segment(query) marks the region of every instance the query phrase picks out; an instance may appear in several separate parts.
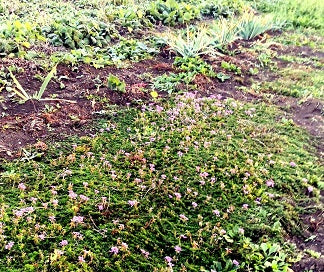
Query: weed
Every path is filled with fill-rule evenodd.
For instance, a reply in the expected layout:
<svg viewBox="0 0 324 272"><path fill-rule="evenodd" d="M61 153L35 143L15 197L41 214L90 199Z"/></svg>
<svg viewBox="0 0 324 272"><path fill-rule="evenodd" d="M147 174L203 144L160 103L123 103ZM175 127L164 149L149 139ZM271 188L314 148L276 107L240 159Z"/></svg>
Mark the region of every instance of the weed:
<svg viewBox="0 0 324 272"><path fill-rule="evenodd" d="M125 86L126 88L126 83L123 81L122 81L117 77L111 74L107 77L107 85L109 89L117 91L123 93L127 92L126 91Z"/></svg>
<svg viewBox="0 0 324 272"><path fill-rule="evenodd" d="M235 64L226 62L224 61L222 61L221 66L224 69L228 71L234 72L235 74L240 75L242 74L241 68L236 66Z"/></svg>

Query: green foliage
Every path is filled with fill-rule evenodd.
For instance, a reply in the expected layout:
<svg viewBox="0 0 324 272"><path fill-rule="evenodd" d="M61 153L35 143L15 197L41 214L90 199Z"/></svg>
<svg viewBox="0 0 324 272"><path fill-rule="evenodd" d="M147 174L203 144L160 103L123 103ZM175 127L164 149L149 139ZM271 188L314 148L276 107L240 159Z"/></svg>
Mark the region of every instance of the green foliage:
<svg viewBox="0 0 324 272"><path fill-rule="evenodd" d="M236 66L235 64L223 61L222 60L221 67L224 69L228 71L234 72L235 74L240 75L242 74L241 68Z"/></svg>
<svg viewBox="0 0 324 272"><path fill-rule="evenodd" d="M210 36L211 36L213 46L221 50L222 50L226 49L228 45L232 43L238 38L238 34L240 29L239 26L239 22L237 18L233 18L229 19L221 19L212 24L208 31Z"/></svg>
<svg viewBox="0 0 324 272"><path fill-rule="evenodd" d="M308 67L303 69L289 68L284 69L280 72L280 76L278 80L263 83L263 89L269 91L277 93L284 95L289 96L304 98L309 98L313 97L317 98L322 99L324 98L324 73L322 70L312 69Z"/></svg>
<svg viewBox="0 0 324 272"><path fill-rule="evenodd" d="M107 46L110 41L119 37L119 35L115 28L111 25L107 24L103 22L98 22L94 20L84 20L68 18L69 19L60 19L54 22L51 26L42 28L42 30L45 36L48 38L49 42L55 46L64 46L73 49L80 48L84 47L88 45L98 47L102 47Z"/></svg>
<svg viewBox="0 0 324 272"><path fill-rule="evenodd" d="M246 40L250 40L267 31L271 30L275 28L275 26L273 23L273 17L271 16L257 16L251 12L247 12L241 17L239 25L239 36Z"/></svg>
<svg viewBox="0 0 324 272"><path fill-rule="evenodd" d="M117 28L121 27L121 28L126 30L131 33L140 30L144 28L149 28L153 27L153 26L149 19L145 17L145 11L142 6L138 6L133 4L134 5L127 6L123 6L119 8L114 8L108 7L105 11L107 18L111 23L115 24Z"/></svg>
<svg viewBox="0 0 324 272"><path fill-rule="evenodd" d="M183 57L194 58L198 56L206 54L210 54L214 52L214 50L211 46L211 40L206 27L199 27L197 30L191 31L188 26L185 34L181 33L175 34L171 32L166 33L162 37L168 46L170 50Z"/></svg>
<svg viewBox="0 0 324 272"><path fill-rule="evenodd" d="M158 53L157 49L143 42L132 39L125 39L107 49L107 53L113 61L117 61L127 60L138 61L150 56L154 55Z"/></svg>
<svg viewBox="0 0 324 272"><path fill-rule="evenodd" d="M28 48L32 45L29 43L36 41L36 40L45 41L45 38L41 35L40 30L37 26L28 22L22 22L17 20L13 22L9 21L0 24L0 54L3 56L7 55L11 53L16 53L20 50L24 48Z"/></svg>
<svg viewBox="0 0 324 272"><path fill-rule="evenodd" d="M194 77L197 74L194 72L180 72L182 73L174 74L176 73L165 74L161 76L154 78L153 84L153 88L158 91L166 92L169 94L179 90L180 83L181 84L185 84L188 88L188 86L192 81Z"/></svg>
<svg viewBox="0 0 324 272"><path fill-rule="evenodd" d="M290 226L287 216L298 218L297 207L290 204L298 201L310 184L315 187L320 180L321 169L315 157L308 150L308 138L297 127L281 121L274 109L264 104L250 104L232 100L220 100L214 97L203 98L191 92L159 105L147 105L142 109L111 109L107 111L107 118L98 123L98 132L90 136L79 137L63 142L55 142L44 154L33 158L38 151L32 148L25 153L29 160L2 163L0 175L1 198L0 270L25 271L32 268L31 264L39 270L68 271L137 271L139 267L145 271L167 271L169 265L165 258L169 256L173 265L173 270L201 271L244 272L249 271L285 271L295 253L293 248L283 243L284 230L282 222ZM274 181L274 187L266 185L270 178ZM176 246L181 248L180 253L175 251ZM113 254L112 247L119 252ZM292 160L297 165L291 166Z"/></svg>
<svg viewBox="0 0 324 272"><path fill-rule="evenodd" d="M167 0L165 1L161 0L157 0L159 1L152 2L150 6L146 11L146 15L148 19L155 23L161 22L162 24L167 25L173 26L177 23L185 23L189 22L194 19L200 18L200 10L196 6L189 4L185 2L178 2L175 0Z"/></svg>
<svg viewBox="0 0 324 272"><path fill-rule="evenodd" d="M219 73L217 73L216 76L221 82L225 82L226 80L230 79L230 76L221 72Z"/></svg>
<svg viewBox="0 0 324 272"><path fill-rule="evenodd" d="M324 11L324 5L323 1L311 0L304 1L302 0L254 0L254 3L259 10L267 13L271 13L275 16L285 21L290 25L296 28L302 27L303 28L310 28L317 29L323 31L324 25L324 21L323 17Z"/></svg>
<svg viewBox="0 0 324 272"><path fill-rule="evenodd" d="M104 48L94 48L90 46L87 46L83 48L71 50L69 53L58 53L51 56L53 61L55 62L59 59L63 59L65 63L70 63L75 64L79 62L84 62L84 63L93 65L96 68L101 68L110 65L115 64L120 66L124 65L126 60L139 61L144 59L155 55L158 51L157 49L146 43L132 39L124 40L117 43L112 46Z"/></svg>
<svg viewBox="0 0 324 272"><path fill-rule="evenodd" d="M193 72L197 74L202 74L207 76L214 77L215 76L215 72L213 70L212 66L204 61L204 60L198 57L193 58L187 57L181 58L183 57L176 57L173 64L175 67L183 71Z"/></svg>
<svg viewBox="0 0 324 272"><path fill-rule="evenodd" d="M126 84L125 82L120 80L118 77L111 74L107 77L107 86L109 89L123 93L127 92L126 91L125 86L126 88Z"/></svg>

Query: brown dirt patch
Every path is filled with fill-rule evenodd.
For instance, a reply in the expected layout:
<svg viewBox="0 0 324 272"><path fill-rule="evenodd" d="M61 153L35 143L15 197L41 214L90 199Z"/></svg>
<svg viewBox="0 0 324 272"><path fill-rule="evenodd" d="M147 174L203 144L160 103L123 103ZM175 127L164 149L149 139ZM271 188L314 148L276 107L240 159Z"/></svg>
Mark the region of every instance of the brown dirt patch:
<svg viewBox="0 0 324 272"><path fill-rule="evenodd" d="M45 93L44 98L56 97L54 100L38 101L31 100L21 104L13 100L9 92L1 92L4 98L0 105L0 125L1 129L0 140L0 157L15 157L19 149L27 145L32 144L40 140L44 141L48 138L62 139L63 135L83 135L88 130L87 126L96 118L96 113L113 104L124 106L128 104L136 106L140 103L151 99L149 92L145 91L150 83L147 79L143 78L144 73L156 76L173 69L168 60L157 59L151 60L145 60L124 69L119 69L115 67L109 67L97 69L88 65L81 65L77 67L72 67L65 65L59 65L56 79L51 81ZM22 60L12 59L0 61L0 68L14 65L21 68L25 71L16 76L21 85L32 93L39 89L42 82L35 78L36 74L46 75L42 69L34 63ZM126 93L122 93L108 89L104 82L108 74L113 74L126 82ZM61 99L75 102L69 103Z"/></svg>

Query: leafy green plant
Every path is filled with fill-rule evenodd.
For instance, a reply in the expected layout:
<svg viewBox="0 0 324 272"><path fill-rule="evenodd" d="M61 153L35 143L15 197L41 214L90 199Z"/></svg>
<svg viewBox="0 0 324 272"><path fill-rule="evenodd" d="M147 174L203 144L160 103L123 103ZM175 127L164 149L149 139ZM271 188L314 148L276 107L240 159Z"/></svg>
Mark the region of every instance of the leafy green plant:
<svg viewBox="0 0 324 272"><path fill-rule="evenodd" d="M323 33L324 21L323 22L324 5L323 1L311 0L306 1L300 0L253 0L253 3L257 9L263 12L270 13L274 16L280 20L287 22L286 26L291 26L297 28L311 28L319 30Z"/></svg>
<svg viewBox="0 0 324 272"><path fill-rule="evenodd" d="M193 58L202 55L207 54L214 53L214 51L210 45L211 41L206 27L200 27L194 31L190 31L188 26L186 32L184 35L181 33L175 34L171 32L165 34L162 37L167 45L168 45L170 50L183 57L188 57Z"/></svg>
<svg viewBox="0 0 324 272"><path fill-rule="evenodd" d="M126 40L122 40L118 43L110 47L106 50L106 54L108 54L113 61L130 60L134 61L138 61L143 59L149 56L155 55L158 51L157 49L143 42L132 39L124 39Z"/></svg>
<svg viewBox="0 0 324 272"><path fill-rule="evenodd" d="M153 26L153 25L149 19L145 17L145 11L142 6L134 5L135 4L131 4L128 6L124 6L117 8L119 9L108 7L105 11L106 15L109 21L116 25L118 29L119 27L121 31L124 29L131 33L145 28L149 28Z"/></svg>
<svg viewBox="0 0 324 272"><path fill-rule="evenodd" d="M215 22L209 29L208 32L211 37L213 46L221 50L225 50L227 46L232 43L238 38L238 34L240 30L240 28L239 23L237 19L225 19L223 18Z"/></svg>
<svg viewBox="0 0 324 272"><path fill-rule="evenodd" d="M127 92L126 91L125 86L126 88L126 84L125 82L120 80L118 77L111 74L107 77L107 85L109 89L117 91L123 93Z"/></svg>
<svg viewBox="0 0 324 272"><path fill-rule="evenodd" d="M273 23L273 17L269 15L267 16L257 16L251 12L246 12L241 18L239 24L239 36L246 40L250 40L267 31L275 28L275 26Z"/></svg>
<svg viewBox="0 0 324 272"><path fill-rule="evenodd" d="M13 88L12 91L18 96L22 99L22 102L27 102L25 101L33 99L38 100L43 100L43 95L50 81L54 76L56 73L56 69L57 65L58 64L54 65L50 72L48 73L43 82L38 92L36 92L32 95L28 94L28 93L21 85L10 69L9 70L10 75L12 79L15 84L17 89Z"/></svg>
<svg viewBox="0 0 324 272"><path fill-rule="evenodd" d="M20 50L24 48L28 48L31 46L31 42L37 41L37 40L41 41L45 41L45 37L43 37L38 26L34 24L27 22L22 22L17 20L15 21L11 21L3 22L0 26L0 54L3 56L7 55L11 53L16 53Z"/></svg>
<svg viewBox="0 0 324 272"><path fill-rule="evenodd" d="M182 83L188 86L192 81L196 73L194 72L180 72L182 73L174 74L176 73L165 74L161 76L155 78L153 82L153 88L158 91L168 92L166 93L170 94L177 90L178 86Z"/></svg>
<svg viewBox="0 0 324 272"><path fill-rule="evenodd" d="M278 272L287 271L289 265L286 261L287 255L282 249L279 244L273 244L269 242L267 243L262 243L259 245L252 244L252 248L253 252L248 258L250 258L255 262L254 267L254 271L269 271Z"/></svg>
<svg viewBox="0 0 324 272"><path fill-rule="evenodd" d="M194 5L188 4L185 2L178 2L175 0L165 0L167 1L157 0L159 1L152 2L150 6L146 12L146 17L155 23L160 22L164 24L164 25L168 25L172 26L178 23L185 23L200 17L200 10L196 7Z"/></svg>
<svg viewBox="0 0 324 272"><path fill-rule="evenodd" d="M236 66L235 64L223 61L222 60L221 67L224 69L228 71L234 72L235 74L240 75L242 74L241 68Z"/></svg>
<svg viewBox="0 0 324 272"><path fill-rule="evenodd" d="M47 38L48 38L49 42L55 46L64 46L73 49L82 48L88 45L92 46L101 47L107 46L110 41L119 37L117 30L115 29L113 25L110 25L103 22L97 22L96 20L84 19L80 19L64 18L56 21L50 26L43 27L42 31Z"/></svg>
<svg viewBox="0 0 324 272"><path fill-rule="evenodd" d="M217 79L218 79L222 82L224 82L229 79L230 79L230 76L221 72L216 74Z"/></svg>
<svg viewBox="0 0 324 272"><path fill-rule="evenodd" d="M187 71L201 74L213 77L215 76L215 73L212 66L199 57L192 58L188 57L176 57L173 64L175 67L183 71Z"/></svg>

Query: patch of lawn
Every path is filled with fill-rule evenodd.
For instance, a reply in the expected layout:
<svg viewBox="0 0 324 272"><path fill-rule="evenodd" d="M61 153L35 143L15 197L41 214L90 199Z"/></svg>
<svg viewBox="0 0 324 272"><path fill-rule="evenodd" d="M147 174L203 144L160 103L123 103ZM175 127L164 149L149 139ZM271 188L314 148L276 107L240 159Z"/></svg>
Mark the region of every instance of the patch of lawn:
<svg viewBox="0 0 324 272"><path fill-rule="evenodd" d="M323 99L324 97L324 71L320 70L313 69L309 67L304 66L300 66L296 68L292 66L279 71L279 79L275 81L269 82L265 82L261 88L269 91L289 96L298 97L313 97Z"/></svg>

